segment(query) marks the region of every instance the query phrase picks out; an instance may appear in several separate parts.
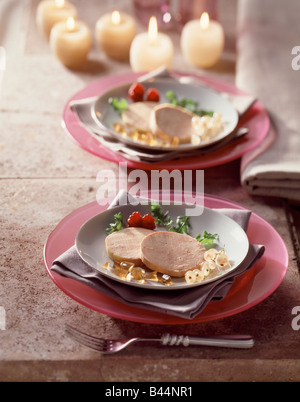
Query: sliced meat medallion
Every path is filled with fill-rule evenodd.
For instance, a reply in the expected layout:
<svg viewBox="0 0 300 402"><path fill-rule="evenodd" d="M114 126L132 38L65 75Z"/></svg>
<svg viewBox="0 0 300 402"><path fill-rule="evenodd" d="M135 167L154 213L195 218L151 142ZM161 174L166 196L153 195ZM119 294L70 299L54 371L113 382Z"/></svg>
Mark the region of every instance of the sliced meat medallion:
<svg viewBox="0 0 300 402"><path fill-rule="evenodd" d="M193 134L195 134L195 130L192 123L192 120L195 115L187 110L179 106L167 104L160 104L155 107L152 111L150 117L150 125L152 132L156 134L159 137L166 141L171 142L173 138L177 138L180 144L189 143Z"/></svg>
<svg viewBox="0 0 300 402"><path fill-rule="evenodd" d="M143 239L153 231L148 229L135 227L127 228L114 232L107 236L105 240L106 250L108 255L113 261L118 262L131 262L137 265L141 264L141 259L140 246Z"/></svg>
<svg viewBox="0 0 300 402"><path fill-rule="evenodd" d="M130 104L126 110L122 114L122 119L123 123L137 128L141 130L147 131L151 131L149 123L151 113L154 107L157 106L157 102L144 101L146 102L137 102Z"/></svg>
<svg viewBox="0 0 300 402"><path fill-rule="evenodd" d="M155 271L175 277L183 277L187 271L199 268L204 259L204 254L206 250L198 241L191 236L174 232L160 231L162 232L153 232L143 239L141 243L141 258L143 263L149 268Z"/></svg>

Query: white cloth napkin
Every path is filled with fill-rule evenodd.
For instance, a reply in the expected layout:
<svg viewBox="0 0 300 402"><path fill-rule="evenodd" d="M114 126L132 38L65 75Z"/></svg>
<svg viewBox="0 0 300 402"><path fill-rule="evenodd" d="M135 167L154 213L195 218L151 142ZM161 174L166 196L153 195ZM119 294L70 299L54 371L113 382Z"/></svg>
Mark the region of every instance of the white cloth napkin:
<svg viewBox="0 0 300 402"><path fill-rule="evenodd" d="M299 26L300 4L299 0L290 0L283 8L283 2L279 0L240 0L239 4L238 27L238 55L236 84L240 88L256 96L266 106L271 118L271 128L266 139L259 147L242 158L241 169L241 184L253 195L273 196L287 198L292 200L300 201L300 98L299 94L300 80L300 71L294 71L292 67L292 48L299 43L300 31Z"/></svg>
<svg viewBox="0 0 300 402"><path fill-rule="evenodd" d="M249 251L245 259L236 270L221 278L213 282L193 288L182 290L171 290L165 291L142 289L127 285L110 279L104 276L98 271L87 264L81 259L74 246L61 255L53 263L51 270L63 276L77 280L82 283L95 289L103 294L128 305L162 313L187 319L192 319L202 311L210 301L222 300L227 294L237 276L241 275L253 267L257 260L262 257L264 250L264 246L258 245L250 245ZM250 211L230 209L217 210L220 211L238 222L245 231L247 228L251 213ZM110 206L111 207L118 205L121 198L123 201L127 194L122 191L115 199Z"/></svg>

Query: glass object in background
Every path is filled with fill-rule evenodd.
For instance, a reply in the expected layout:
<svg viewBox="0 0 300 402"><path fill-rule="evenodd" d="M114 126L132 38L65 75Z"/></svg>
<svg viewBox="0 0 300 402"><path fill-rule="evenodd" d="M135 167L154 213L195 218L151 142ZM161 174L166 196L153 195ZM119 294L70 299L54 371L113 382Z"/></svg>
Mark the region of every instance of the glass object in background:
<svg viewBox="0 0 300 402"><path fill-rule="evenodd" d="M162 30L180 29L190 20L200 18L203 12L207 12L211 20L218 20L218 0L133 0L136 17L144 26L148 26L150 18L154 15L156 17L159 29Z"/></svg>
<svg viewBox="0 0 300 402"><path fill-rule="evenodd" d="M174 7L173 3L178 3L178 0L134 0L134 5L136 16L143 25L148 26L150 18L153 16L156 17L157 22L159 30L166 30L176 28L177 22L172 12Z"/></svg>
<svg viewBox="0 0 300 402"><path fill-rule="evenodd" d="M218 0L179 0L178 9L178 16L179 22L183 25L189 21L193 19L200 18L203 12L208 12L210 20L218 20Z"/></svg>

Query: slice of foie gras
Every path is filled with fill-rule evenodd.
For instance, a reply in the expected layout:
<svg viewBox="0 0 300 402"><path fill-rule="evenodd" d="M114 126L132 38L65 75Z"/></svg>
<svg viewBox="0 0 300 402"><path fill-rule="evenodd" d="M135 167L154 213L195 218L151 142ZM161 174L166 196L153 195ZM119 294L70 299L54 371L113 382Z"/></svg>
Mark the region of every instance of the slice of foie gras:
<svg viewBox="0 0 300 402"><path fill-rule="evenodd" d="M192 123L192 119L195 115L187 110L179 106L167 104L160 104L153 108L150 118L150 127L153 133L163 140L171 143L174 138L177 138L179 144L185 144L190 142L193 134L195 134L195 130Z"/></svg>
<svg viewBox="0 0 300 402"><path fill-rule="evenodd" d="M204 259L204 254L206 250L201 243L189 235L172 232L163 231L159 232L153 232L144 238L141 244L141 254L142 262L149 268L155 271L175 277L183 277L187 271L199 268Z"/></svg>
<svg viewBox="0 0 300 402"><path fill-rule="evenodd" d="M108 235L105 239L105 244L107 253L110 259L111 259L115 262L129 262L139 266L142 263L141 258L140 246L143 239L153 231L148 229L135 227L129 227L112 233Z"/></svg>
<svg viewBox="0 0 300 402"><path fill-rule="evenodd" d="M150 102L147 101L143 102L137 102L130 104L126 110L122 114L122 119L123 123L128 125L139 129L145 131L151 131L149 123L150 121L150 116L152 111L157 104L156 102Z"/></svg>

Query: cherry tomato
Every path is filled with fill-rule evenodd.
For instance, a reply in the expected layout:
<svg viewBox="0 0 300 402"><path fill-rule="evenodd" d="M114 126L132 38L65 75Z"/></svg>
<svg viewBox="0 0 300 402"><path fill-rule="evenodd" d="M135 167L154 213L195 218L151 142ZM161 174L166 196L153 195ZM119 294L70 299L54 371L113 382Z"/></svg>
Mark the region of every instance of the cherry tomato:
<svg viewBox="0 0 300 402"><path fill-rule="evenodd" d="M155 223L155 219L149 214L147 214L143 216L142 221L142 227L147 229L154 230L156 226Z"/></svg>
<svg viewBox="0 0 300 402"><path fill-rule="evenodd" d="M137 212L133 212L129 217L127 221L128 225L132 227L142 227L147 229L154 230L156 226L155 223L155 219L149 214L147 214L142 217L140 213L140 212L135 211Z"/></svg>
<svg viewBox="0 0 300 402"><path fill-rule="evenodd" d="M143 219L141 214L139 213L141 212L133 212L129 217L127 220L128 225L131 226L137 227L141 227L143 223Z"/></svg>
<svg viewBox="0 0 300 402"><path fill-rule="evenodd" d="M143 219L140 213L141 212L133 212L129 217L127 221L128 225L130 226L137 227L141 227L142 225Z"/></svg>
<svg viewBox="0 0 300 402"><path fill-rule="evenodd" d="M149 88L146 95L146 100L149 101L155 102L159 102L160 99L160 95L158 91L156 90L158 89L153 88Z"/></svg>
<svg viewBox="0 0 300 402"><path fill-rule="evenodd" d="M128 95L133 102L138 102L143 101L145 90L144 86L140 83L133 83L130 87L128 91Z"/></svg>

